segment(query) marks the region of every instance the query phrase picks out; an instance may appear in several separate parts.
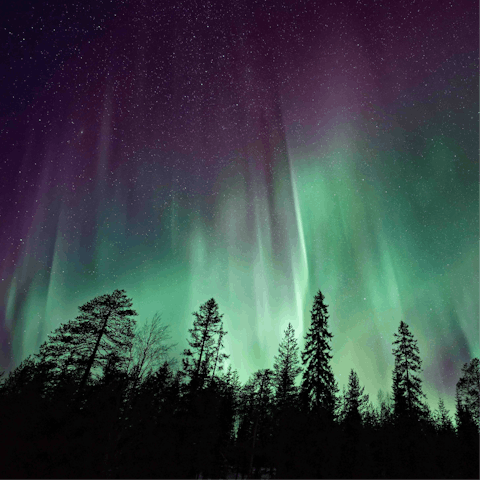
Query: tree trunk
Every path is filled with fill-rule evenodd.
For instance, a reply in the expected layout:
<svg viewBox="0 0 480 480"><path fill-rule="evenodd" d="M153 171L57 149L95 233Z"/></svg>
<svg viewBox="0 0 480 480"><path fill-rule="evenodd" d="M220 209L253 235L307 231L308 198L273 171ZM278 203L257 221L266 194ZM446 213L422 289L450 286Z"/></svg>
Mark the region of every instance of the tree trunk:
<svg viewBox="0 0 480 480"><path fill-rule="evenodd" d="M257 428L259 415L257 414L254 430L253 438L252 451L250 458L250 463L249 467L248 478L253 478L253 465L254 453L256 437Z"/></svg>
<svg viewBox="0 0 480 480"><path fill-rule="evenodd" d="M111 313L111 309L107 315L103 325L100 333L98 337L93 351L90 357L79 387L77 394L77 400L80 400L80 397L93 364L101 339L105 333L108 320Z"/></svg>
<svg viewBox="0 0 480 480"><path fill-rule="evenodd" d="M201 362L205 345L207 332L210 324L208 323L207 327L204 330L204 332L202 340L202 345L199 358L198 364L196 369L195 378L195 383L194 385L198 386L198 382L200 374Z"/></svg>

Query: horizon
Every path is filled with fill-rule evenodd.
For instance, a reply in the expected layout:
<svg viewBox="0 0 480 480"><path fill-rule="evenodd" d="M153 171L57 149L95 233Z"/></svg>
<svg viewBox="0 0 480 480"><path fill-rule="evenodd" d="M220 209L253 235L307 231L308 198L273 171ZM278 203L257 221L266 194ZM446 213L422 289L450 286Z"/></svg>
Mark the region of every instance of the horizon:
<svg viewBox="0 0 480 480"><path fill-rule="evenodd" d="M426 397L426 401L432 413L437 410L439 400L442 399L449 413L453 424L456 425L455 414L455 391L452 396L445 393L442 395L437 392L427 391L425 387L424 370L423 366L424 360L420 343L414 331L410 329L415 339L419 345L420 355L422 362L422 370L419 375L422 381L422 387ZM237 371L241 384L244 385L250 379L254 372L260 369L273 368L274 356L278 355L278 345L273 355L268 358L264 355L263 357L264 365L253 370L249 370L239 367L232 355L228 348L229 344L228 339L229 333L226 329L227 334L224 338L225 345L224 352L231 357L224 361L224 367L223 372L226 372L230 364L232 367L232 371ZM365 394L369 394L369 400L376 410L379 406L379 395L383 394L384 398L388 397L392 400L392 394L391 387L393 368L393 352L392 354L391 369L387 378L387 385L385 388L381 386L375 391L368 390L371 383L363 381L363 372L359 370L353 365L350 368L354 370L358 374L361 386L365 388ZM168 357L174 360L173 371L182 370L181 362L183 349L187 348L188 330L186 330L183 340L184 345L181 346L174 337L164 342L166 346L173 345L177 342L177 346L172 349ZM335 334L331 342L332 348L331 353L333 358L331 362L334 375L339 389L337 395L340 398L342 394L342 387L347 387L350 370L346 364L343 372L346 376L338 375L339 366L335 363L336 358L334 347ZM307 327L303 335L299 335L294 327L299 352L301 352L304 346L304 336L310 325L310 320ZM164 320L161 314L160 315L162 325L168 326L168 334L172 335L172 325ZM463 365L470 362L473 358L457 366L458 373L456 383L460 378ZM134 318L138 328L144 322L139 322L140 314ZM297 377L295 383L298 387L301 382L302 372ZM135 306L135 301L126 291L127 297L132 298L133 308L138 314L138 310ZM283 338L285 330L288 324L286 324L281 333L279 343ZM19 366L15 365L11 370L5 370L6 375ZM328 323L329 331L333 331L329 317ZM394 338L393 333L398 333L398 325L397 328L392 334L392 349ZM45 341L49 335L54 330L46 332ZM224 314L220 304L219 306L219 313ZM225 314L222 319L225 326L229 324L225 322ZM193 327L193 314L192 321L189 327ZM112 292L105 292L97 296ZM67 323L68 321L58 323L60 324ZM199 311L200 306L194 311ZM38 348L36 351L31 353L38 353ZM409 326L408 322L403 321ZM330 308L328 312L330 316ZM92 300L93 297L87 300Z"/></svg>

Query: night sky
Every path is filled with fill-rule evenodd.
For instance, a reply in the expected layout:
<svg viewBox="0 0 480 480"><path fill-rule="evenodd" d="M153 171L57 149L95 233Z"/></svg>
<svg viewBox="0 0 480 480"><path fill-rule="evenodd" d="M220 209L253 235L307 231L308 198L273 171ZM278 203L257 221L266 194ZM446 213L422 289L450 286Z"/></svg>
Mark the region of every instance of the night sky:
<svg viewBox="0 0 480 480"><path fill-rule="evenodd" d="M126 1L67 3L17 1L2 5L0 117L0 367L10 370L39 347L54 328L78 315L78 306L98 295L125 288L142 322L159 312L170 327L177 354L187 347L186 339L193 322L192 312L213 296L224 314L226 352L243 381L258 368L271 368L286 326L291 321L302 348L315 292L321 290L329 307L334 373L341 389L353 367L374 402L379 389L390 390L393 365L392 344L401 319L407 323L418 340L423 365L424 390L433 409L442 395L450 409L462 364L479 355L478 5L470 0L374 1Z"/></svg>

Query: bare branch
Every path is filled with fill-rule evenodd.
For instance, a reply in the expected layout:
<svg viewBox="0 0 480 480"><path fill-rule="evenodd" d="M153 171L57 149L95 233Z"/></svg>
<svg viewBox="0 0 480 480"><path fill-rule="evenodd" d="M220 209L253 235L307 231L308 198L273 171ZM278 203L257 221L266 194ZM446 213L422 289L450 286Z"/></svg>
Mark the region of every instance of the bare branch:
<svg viewBox="0 0 480 480"><path fill-rule="evenodd" d="M156 313L151 320L147 320L142 326L137 328L130 353L130 370L137 382L141 382L144 378L160 367L166 361L170 362L169 351L178 344L173 344L167 345L166 342L171 338L169 332L169 325L163 324L160 314Z"/></svg>

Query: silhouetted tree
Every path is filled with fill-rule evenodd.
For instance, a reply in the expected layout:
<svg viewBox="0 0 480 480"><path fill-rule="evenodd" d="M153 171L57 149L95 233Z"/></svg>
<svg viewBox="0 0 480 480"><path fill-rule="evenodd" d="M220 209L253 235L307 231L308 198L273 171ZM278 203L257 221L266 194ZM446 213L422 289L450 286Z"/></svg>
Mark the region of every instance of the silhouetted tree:
<svg viewBox="0 0 480 480"><path fill-rule="evenodd" d="M377 394L377 399L379 407L378 413L379 421L380 425L384 425L388 424L392 422L393 416L394 406L393 399L390 393L386 393L380 389Z"/></svg>
<svg viewBox="0 0 480 480"><path fill-rule="evenodd" d="M457 426L457 434L459 445L459 453L456 459L458 475L466 479L476 479L480 470L480 458L478 454L480 447L480 435L473 415L468 404L464 400L461 387L459 388L460 380L457 384L457 389L455 397L456 410L455 415Z"/></svg>
<svg viewBox="0 0 480 480"><path fill-rule="evenodd" d="M437 430L442 433L449 432L453 433L454 430L452 420L448 411L445 406L443 399L440 398L438 407L436 411L434 412L433 416Z"/></svg>
<svg viewBox="0 0 480 480"><path fill-rule="evenodd" d="M395 365L393 373L393 396L395 416L398 422L404 422L407 416L417 419L425 413L424 400L425 396L422 390L421 384L422 382L418 374L421 370L421 361L417 344L407 324L401 321L398 332L394 334L395 338L393 352L395 359Z"/></svg>
<svg viewBox="0 0 480 480"><path fill-rule="evenodd" d="M148 375L157 370L167 361L174 364L175 362L168 356L170 351L176 344L167 345L166 342L170 339L169 326L162 323L160 315L156 313L151 320L146 321L141 327L137 327L133 338L129 361L129 373L133 382L132 389L135 390L136 385L142 382Z"/></svg>
<svg viewBox="0 0 480 480"><path fill-rule="evenodd" d="M479 358L473 358L470 363L465 363L462 368L462 376L457 383L456 388L456 417L458 429L464 425L473 424L480 433L479 425L480 403L480 373Z"/></svg>
<svg viewBox="0 0 480 480"><path fill-rule="evenodd" d="M99 367L104 367L114 351L117 358L117 362L126 368L128 356L133 340L135 322L132 317L138 314L131 309L132 301L126 295L125 290L116 290L111 294L99 296L79 307L80 315L74 320L62 325L53 332L40 348L40 353L36 356L40 362L53 367L57 374L82 371L80 382L77 394L80 395L92 371Z"/></svg>
<svg viewBox="0 0 480 480"><path fill-rule="evenodd" d="M20 363L20 365L10 372L3 382L1 391L5 395L20 395L34 382L37 372L37 363L33 355L30 355Z"/></svg>
<svg viewBox="0 0 480 480"><path fill-rule="evenodd" d="M268 454L268 448L271 442L272 430L272 418L274 397L273 392L273 372L269 369L263 369L255 372L249 379L241 391L239 401L239 410L240 418L237 438L237 442L239 446L240 462L240 471L244 474L253 475L253 468L265 467L264 463L269 461Z"/></svg>
<svg viewBox="0 0 480 480"><path fill-rule="evenodd" d="M340 462L339 467L339 473L344 478L350 478L364 475L361 469L365 469L362 461L366 459L366 452L364 446L364 442L360 442L360 438L362 430L363 415L367 407L368 401L368 395L364 394L364 388L360 386L358 376L352 368L349 377L348 385L344 395L344 401L343 426L344 440L342 445ZM363 454L360 454L360 449L363 449Z"/></svg>
<svg viewBox="0 0 480 480"><path fill-rule="evenodd" d="M428 466L431 472L433 478L455 478L456 464L458 460L457 445L453 424L449 412L445 406L443 399L439 399L438 408L432 413L432 419L434 430L426 441L430 448L432 456L431 462Z"/></svg>
<svg viewBox="0 0 480 480"><path fill-rule="evenodd" d="M191 386L195 389L203 386L205 380L213 369L215 359L214 355L215 347L215 338L219 333L221 329L221 320L224 314L219 314L217 302L212 298L200 307L200 312L194 312L194 326L189 331L193 340L187 340L190 348L184 350L183 367L185 373L191 380ZM221 337L227 333L223 332ZM220 341L220 348L222 346Z"/></svg>
<svg viewBox="0 0 480 480"><path fill-rule="evenodd" d="M111 453L110 465L113 471L114 478L174 478L187 475L182 470L186 463L187 452L185 450L182 436L184 432L178 418L178 413L182 408L182 401L180 397L179 380L178 372L174 372L169 362L165 361L159 368L145 376L139 386L134 407L129 406L126 416L126 426L115 440Z"/></svg>
<svg viewBox="0 0 480 480"><path fill-rule="evenodd" d="M369 399L368 394L364 394L364 387L360 387L360 385L357 373L352 369L349 376L348 385L345 397L345 423L353 425L360 426L362 422L364 412L367 407Z"/></svg>
<svg viewBox="0 0 480 480"><path fill-rule="evenodd" d="M297 388L295 385L296 378L301 372L298 347L293 326L289 323L284 333L284 337L279 346L278 356L274 356L273 381L275 388L275 398L277 406L280 410L286 407L294 404L297 394Z"/></svg>
<svg viewBox="0 0 480 480"><path fill-rule="evenodd" d="M294 474L296 452L292 441L297 435L298 414L297 410L298 396L298 388L295 384L296 378L301 371L298 346L293 326L289 323L279 346L278 355L274 357L273 382L275 393L273 419L274 424L273 441L271 448L277 476L281 478L287 478Z"/></svg>
<svg viewBox="0 0 480 480"><path fill-rule="evenodd" d="M235 438L235 427L237 415L238 404L241 387L237 371L232 369L231 364L226 373L217 377L213 377L207 389L200 392L200 397L205 395L205 404L202 410L206 418L206 429L211 431L211 446L207 453L210 457L210 464L205 466L202 471L204 478L207 474L210 478L225 478L232 469L235 461L235 454L234 450ZM200 439L202 444L206 444L205 440Z"/></svg>
<svg viewBox="0 0 480 480"><path fill-rule="evenodd" d="M115 290L114 294L97 297L80 308L81 315L56 329L41 347L39 354L28 357L5 378L0 375L0 438L9 438L2 444L1 469L2 476L12 478L110 478L131 477L154 478L226 478L237 469L237 474L260 477L262 467L278 478L478 478L480 373L478 358L464 365L456 390L456 430L442 399L433 415L425 401L419 377L421 363L417 344L405 323L401 322L393 347L395 359L392 396L379 394L379 409L373 408L353 369L340 399L341 405L338 414L337 386L330 367L331 355L327 310L322 293L316 294L302 359L305 369L299 389L294 382L300 372L297 343L291 323L285 331L272 370L258 370L243 387L232 365L224 372L224 332L217 305L212 298L196 313L189 350L184 351L183 369L174 371L169 353L167 329L156 315L141 328L135 330L131 302L123 291ZM81 391L82 409L71 400Z"/></svg>
<svg viewBox="0 0 480 480"><path fill-rule="evenodd" d="M225 407L224 408L225 424L227 425L226 430L228 433L228 442L232 443L235 441L236 431L236 426L238 418L238 413L240 393L242 389L242 387L237 370L233 370L232 365L229 365L227 371L221 376L220 380L221 380L220 384Z"/></svg>
<svg viewBox="0 0 480 480"><path fill-rule="evenodd" d="M462 375L456 386L456 411L457 435L460 443L459 468L462 478L478 478L479 452L479 416L480 374L479 359L475 358L462 366Z"/></svg>
<svg viewBox="0 0 480 480"><path fill-rule="evenodd" d="M135 322L131 317L136 316L137 312L131 309L132 305L132 300L127 298L125 290L115 290L112 294L108 294L97 297L78 308L82 312L77 318L80 322L80 326L87 326L93 334L95 341L93 349L90 354L87 363L79 388L79 393L85 384L96 359L97 354L100 348L107 352L108 357L111 351L115 352L116 360L116 365L126 362L126 355L132 347L132 342L134 335Z"/></svg>
<svg viewBox="0 0 480 480"><path fill-rule="evenodd" d="M223 337L228 333L223 330L223 321L218 330L218 338L216 344L212 350L213 364L213 369L211 379L213 381L217 368L220 373L224 367L223 362L231 356L221 352L221 349L224 348L223 341Z"/></svg>
<svg viewBox="0 0 480 480"><path fill-rule="evenodd" d="M305 337L305 344L301 355L304 368L300 387L299 404L302 412L306 417L303 422L307 430L303 447L309 459L310 469L304 473L310 477L330 477L335 475L339 456L338 428L334 424L336 414L338 410L338 401L337 397L338 387L334 377L330 362L332 357L330 343L333 336L328 329L328 312L323 293L319 290L314 299L313 307L311 311L311 324Z"/></svg>
<svg viewBox="0 0 480 480"><path fill-rule="evenodd" d="M19 364L8 376L0 389L0 438L9 439L2 443L1 477L10 478L46 477L45 462L38 458L39 451L48 452L50 445L50 438L45 438L46 431L53 429L50 420L52 411L51 404L44 392L45 372L31 354Z"/></svg>
<svg viewBox="0 0 480 480"><path fill-rule="evenodd" d="M392 386L394 407L394 428L397 435L392 437L391 454L391 463L393 470L392 474L402 477L421 477L426 474L423 470L425 461L425 439L430 425L429 410L424 402L425 396L422 390L422 382L419 376L421 369L421 360L417 343L405 322L401 321L399 326L398 333L394 333L393 351L395 365L392 376L393 380ZM405 462L404 458L409 458L410 462Z"/></svg>
<svg viewBox="0 0 480 480"><path fill-rule="evenodd" d="M311 311L311 324L305 338L306 342L301 355L304 368L301 389L301 399L303 406L317 414L322 410L329 419L333 420L336 407L336 394L338 389L330 363L332 356L330 353L331 349L330 342L333 336L328 329L328 315L327 306L324 302L324 296L319 290L314 299L313 308Z"/></svg>

